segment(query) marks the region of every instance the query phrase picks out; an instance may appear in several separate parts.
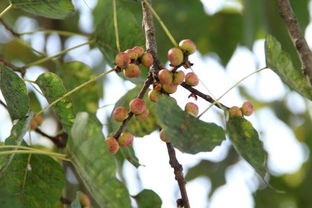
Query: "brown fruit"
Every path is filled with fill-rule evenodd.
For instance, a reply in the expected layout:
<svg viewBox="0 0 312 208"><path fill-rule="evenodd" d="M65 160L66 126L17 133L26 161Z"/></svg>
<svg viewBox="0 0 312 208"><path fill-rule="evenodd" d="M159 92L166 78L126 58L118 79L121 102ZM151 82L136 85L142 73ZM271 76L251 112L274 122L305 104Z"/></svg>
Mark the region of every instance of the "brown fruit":
<svg viewBox="0 0 312 208"><path fill-rule="evenodd" d="M176 66L177 66L183 63L184 56L182 50L179 48L171 48L168 52L168 60L170 61L171 65Z"/></svg>
<svg viewBox="0 0 312 208"><path fill-rule="evenodd" d="M131 100L129 104L130 110L132 112L135 114L139 114L143 113L146 108L146 104L145 104L144 100L143 100L139 98L135 98Z"/></svg>
<svg viewBox="0 0 312 208"><path fill-rule="evenodd" d="M172 84L173 83L169 84L164 84L162 85L162 89L169 94L175 93L177 90L178 85Z"/></svg>
<svg viewBox="0 0 312 208"><path fill-rule="evenodd" d="M138 65L134 64L128 64L128 65L124 71L124 75L129 78L133 78L138 77L141 75L141 71Z"/></svg>
<svg viewBox="0 0 312 208"><path fill-rule="evenodd" d="M143 121L148 117L149 113L149 112L148 108L146 108L143 113L139 114L135 114L135 119L138 121Z"/></svg>
<svg viewBox="0 0 312 208"><path fill-rule="evenodd" d="M121 122L127 118L128 114L128 109L126 107L122 106L118 106L118 107L114 109L113 114L114 121L115 120L119 122Z"/></svg>
<svg viewBox="0 0 312 208"><path fill-rule="evenodd" d="M116 55L115 59L115 63L119 68L123 69L127 67L127 66L131 61L131 60L127 53L123 52L120 52L120 53Z"/></svg>
<svg viewBox="0 0 312 208"><path fill-rule="evenodd" d="M195 103L189 102L185 105L185 111L196 117L198 114L198 107Z"/></svg>
<svg viewBox="0 0 312 208"><path fill-rule="evenodd" d="M240 109L241 109L243 115L248 116L252 115L253 111L253 104L251 102L247 101L245 101Z"/></svg>
<svg viewBox="0 0 312 208"><path fill-rule="evenodd" d="M124 52L131 58L129 59L136 60L138 57L138 55L134 49L129 49Z"/></svg>
<svg viewBox="0 0 312 208"><path fill-rule="evenodd" d="M170 139L164 135L164 131L165 130L161 129L159 135L161 140L168 143L169 141L170 143Z"/></svg>
<svg viewBox="0 0 312 208"><path fill-rule="evenodd" d="M153 102L157 102L159 99L161 95L160 91L156 90L152 89L154 90L150 90L148 93L148 96L149 100Z"/></svg>
<svg viewBox="0 0 312 208"><path fill-rule="evenodd" d="M143 55L145 50L143 49L145 48L138 46L136 46L132 48L137 54L137 56L138 58L142 56Z"/></svg>
<svg viewBox="0 0 312 208"><path fill-rule="evenodd" d="M133 135L131 133L127 132L123 132L118 139L118 142L121 147L128 147L132 145L133 141Z"/></svg>
<svg viewBox="0 0 312 208"><path fill-rule="evenodd" d="M167 69L163 69L159 71L158 74L158 78L161 84L171 84L173 79L172 72L171 72Z"/></svg>
<svg viewBox="0 0 312 208"><path fill-rule="evenodd" d="M185 83L191 86L195 86L198 85L199 81L199 80L196 74L192 72L190 72L186 74L185 77Z"/></svg>
<svg viewBox="0 0 312 208"><path fill-rule="evenodd" d="M179 85L184 81L185 75L183 71L175 71L177 72L173 73L173 79L172 83L178 85Z"/></svg>
<svg viewBox="0 0 312 208"><path fill-rule="evenodd" d="M196 50L196 46L190 39L186 39L184 40L183 40L179 42L179 46L181 49L189 54L191 54L195 52Z"/></svg>
<svg viewBox="0 0 312 208"><path fill-rule="evenodd" d="M117 153L119 149L119 144L117 140L113 137L108 137L105 141L107 145L109 153L112 154L112 155Z"/></svg>
<svg viewBox="0 0 312 208"><path fill-rule="evenodd" d="M142 57L141 58L141 63L144 67L148 68L152 65L154 60L152 54L148 53L144 53Z"/></svg>
<svg viewBox="0 0 312 208"><path fill-rule="evenodd" d="M30 129L33 130L35 130L38 125L39 127L42 123L43 121L43 117L40 113L39 115L37 115L31 119L30 125Z"/></svg>
<svg viewBox="0 0 312 208"><path fill-rule="evenodd" d="M229 109L229 113L232 117L234 115L237 116L243 116L243 114L240 108L236 106L234 106Z"/></svg>

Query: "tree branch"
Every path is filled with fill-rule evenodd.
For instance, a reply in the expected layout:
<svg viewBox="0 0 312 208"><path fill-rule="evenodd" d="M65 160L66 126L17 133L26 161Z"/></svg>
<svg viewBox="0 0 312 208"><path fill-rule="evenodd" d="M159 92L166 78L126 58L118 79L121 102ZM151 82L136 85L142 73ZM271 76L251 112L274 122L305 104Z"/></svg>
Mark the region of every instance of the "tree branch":
<svg viewBox="0 0 312 208"><path fill-rule="evenodd" d="M0 55L0 62L1 62L5 65L9 67L13 70L19 72L23 75L25 74L25 68L23 67L18 67L9 62L5 57Z"/></svg>
<svg viewBox="0 0 312 208"><path fill-rule="evenodd" d="M300 58L303 72L306 76L307 75L311 85L312 85L312 54L306 41L298 23L298 21L294 13L290 4L289 0L277 0L278 8L281 16L284 22L285 23L289 34Z"/></svg>
<svg viewBox="0 0 312 208"><path fill-rule="evenodd" d="M64 148L66 145L68 135L66 133L62 133L57 135L53 137L53 136L48 135L40 129L37 126L35 129L35 132L49 139L59 148Z"/></svg>

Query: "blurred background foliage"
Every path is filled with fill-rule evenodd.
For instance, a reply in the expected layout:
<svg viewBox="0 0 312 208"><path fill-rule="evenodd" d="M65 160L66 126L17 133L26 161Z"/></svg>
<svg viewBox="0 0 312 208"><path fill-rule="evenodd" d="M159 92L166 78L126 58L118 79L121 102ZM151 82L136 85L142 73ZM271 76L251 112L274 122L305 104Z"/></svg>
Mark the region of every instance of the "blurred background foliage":
<svg viewBox="0 0 312 208"><path fill-rule="evenodd" d="M300 67L298 57L278 12L275 1L269 0L225 0L222 8L214 14L206 11L203 4L200 0L158 0L153 2L153 6L170 30L176 40L190 38L197 44L199 51L202 55L208 55L218 60L225 68L238 46L244 46L251 50L256 40L263 39L268 33L274 36L281 42L283 49L291 54L291 58L298 69ZM92 13L93 27L86 29L82 26L85 16L80 15L82 10L77 10L63 20L51 19L35 16L20 9L13 9L0 20L14 30L17 34L5 32L5 27L0 24L1 29L0 40L0 54L16 65L21 65L30 63L50 53L47 49L47 44L51 34L45 34L41 37L41 54L34 51L30 46L35 45L38 36L30 35L20 36L18 32L28 32L42 29L51 30L60 30L83 34L92 38L96 38L96 44L91 47L97 46L103 53L103 57L99 56L92 66L93 73L97 74L106 65L112 65L112 57L116 54L116 50L111 11L105 10L109 1L103 1L99 0ZM287 104L288 95L269 103L257 98L257 95L249 94L244 87L240 87L241 96L253 102L258 110L266 107L271 108L277 118L294 131L296 137L305 147L305 151L309 155L303 165L294 173L280 175L270 171L269 183L275 188L284 192L282 193L263 185L253 193L256 208L295 208L312 207L311 187L312 181L312 163L310 155L312 148L312 121L309 109L311 105L310 101L304 101L307 107L304 112L298 112ZM143 33L141 29L141 22L140 4L136 1L118 0L119 24L122 50L126 49L136 45L143 45ZM219 162L203 160L186 171L186 180L190 181L203 176L209 178L211 185L211 189L207 198L211 197L216 189L226 183L225 174L228 168L240 160L237 154L230 148L225 158ZM74 62L66 65L62 63L74 60L70 55L63 55L57 61L53 60L40 65L42 71L54 71L67 82L71 82L66 87L71 88L86 80L71 76L70 67L79 67L92 78L88 66ZM311 19L308 8L309 0L290 0L304 32ZM159 24L155 21L159 55L163 63L165 63L167 50L172 46ZM104 95L100 87L104 83L99 83L91 89L94 93L93 102L90 106L78 106L77 108L87 109L92 112L97 108L96 100L101 97L110 95ZM59 40L56 46L61 50L66 48L66 44L71 37L57 35ZM32 95L31 100L32 109L38 112L38 102L36 96ZM8 5L8 0L1 0L0 5L0 12ZM22 18L29 18L28 25L21 25ZM88 9L88 0L84 6ZM30 31L24 31L23 28L30 29ZM76 100L82 99L77 96Z"/></svg>

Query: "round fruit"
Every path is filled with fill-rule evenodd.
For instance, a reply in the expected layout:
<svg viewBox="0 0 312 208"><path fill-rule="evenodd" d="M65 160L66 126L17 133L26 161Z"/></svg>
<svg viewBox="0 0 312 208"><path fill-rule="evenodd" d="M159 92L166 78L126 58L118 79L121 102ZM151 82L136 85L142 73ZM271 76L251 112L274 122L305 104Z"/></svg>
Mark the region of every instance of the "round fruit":
<svg viewBox="0 0 312 208"><path fill-rule="evenodd" d="M91 201L88 195L81 192L80 195L80 203L82 206L83 207L90 207L91 205Z"/></svg>
<svg viewBox="0 0 312 208"><path fill-rule="evenodd" d="M133 135L131 133L127 132L123 132L118 139L118 142L121 147L130 147L128 146L132 145L133 141Z"/></svg>
<svg viewBox="0 0 312 208"><path fill-rule="evenodd" d="M198 107L195 103L189 102L185 105L185 111L196 117L198 114Z"/></svg>
<svg viewBox="0 0 312 208"><path fill-rule="evenodd" d="M168 52L168 60L170 61L171 65L176 66L177 66L183 63L183 60L184 58L182 50L179 48L171 48Z"/></svg>
<svg viewBox="0 0 312 208"><path fill-rule="evenodd" d="M143 55L145 50L143 49L145 48L138 46L136 46L132 48L137 54L137 56L138 58L142 56Z"/></svg>
<svg viewBox="0 0 312 208"><path fill-rule="evenodd" d="M172 72L171 72L167 69L163 69L159 71L158 74L158 78L161 84L171 84L173 79Z"/></svg>
<svg viewBox="0 0 312 208"><path fill-rule="evenodd" d="M154 60L152 54L148 53L144 53L142 57L141 58L141 62L144 67L148 68L152 65Z"/></svg>
<svg viewBox="0 0 312 208"><path fill-rule="evenodd" d="M135 114L139 114L143 113L146 108L146 104L145 104L144 100L143 100L139 98L135 98L131 100L129 104L130 110L132 112Z"/></svg>
<svg viewBox="0 0 312 208"><path fill-rule="evenodd" d="M118 54L117 54L115 58L115 63L119 68L123 69L127 67L127 66L131 61L131 60L127 53L123 52L122 52Z"/></svg>
<svg viewBox="0 0 312 208"><path fill-rule="evenodd" d="M116 154L118 152L119 148L119 144L117 140L113 137L108 137L105 141L108 147L108 150L110 154Z"/></svg>
<svg viewBox="0 0 312 208"><path fill-rule="evenodd" d="M183 40L179 42L179 46L181 49L189 54L191 54L195 52L196 50L196 46L190 39L186 39L184 40Z"/></svg>
<svg viewBox="0 0 312 208"><path fill-rule="evenodd" d="M126 119L128 115L128 109L126 107L122 106L118 106L118 107L114 109L113 114L113 116L114 120L115 120L119 122L120 122Z"/></svg>
<svg viewBox="0 0 312 208"><path fill-rule="evenodd" d="M162 85L162 89L169 94L175 93L177 90L177 86L179 86L174 84L170 83L172 84L164 84Z"/></svg>
<svg viewBox="0 0 312 208"><path fill-rule="evenodd" d="M128 65L124 71L124 75L129 78L133 78L138 77L141 75L141 71L138 65L134 64L128 64Z"/></svg>
<svg viewBox="0 0 312 208"><path fill-rule="evenodd" d="M138 55L134 49L129 49L124 52L131 58L129 59L136 60L138 57Z"/></svg>
<svg viewBox="0 0 312 208"><path fill-rule="evenodd" d="M248 116L250 116L253 112L253 107L252 103L248 102L250 101L245 101L240 109L241 109L241 110L243 114L243 115Z"/></svg>
<svg viewBox="0 0 312 208"><path fill-rule="evenodd" d="M149 113L149 112L148 108L146 108L143 113L139 114L135 114L135 119L138 121L143 121L148 117Z"/></svg>
<svg viewBox="0 0 312 208"><path fill-rule="evenodd" d="M164 135L164 131L162 128L160 131L160 139L163 141L168 143L169 141L170 143L170 139Z"/></svg>
<svg viewBox="0 0 312 208"><path fill-rule="evenodd" d="M39 127L42 123L43 121L43 117L40 113L39 115L37 115L31 119L30 125L30 129L33 130L35 130L38 125Z"/></svg>
<svg viewBox="0 0 312 208"><path fill-rule="evenodd" d="M173 73L173 79L172 83L178 85L179 85L184 81L185 75L183 71L175 71L177 72Z"/></svg>
<svg viewBox="0 0 312 208"><path fill-rule="evenodd" d="M229 113L232 117L234 115L237 116L243 116L243 114L240 108L236 106L234 106L229 109Z"/></svg>
<svg viewBox="0 0 312 208"><path fill-rule="evenodd" d="M161 95L160 91L156 90L152 89L154 90L150 90L148 93L148 96L149 100L153 102L157 102L159 99Z"/></svg>
<svg viewBox="0 0 312 208"><path fill-rule="evenodd" d="M185 77L185 83L191 86L195 86L198 85L199 81L199 80L196 74L192 72L190 72L186 74Z"/></svg>

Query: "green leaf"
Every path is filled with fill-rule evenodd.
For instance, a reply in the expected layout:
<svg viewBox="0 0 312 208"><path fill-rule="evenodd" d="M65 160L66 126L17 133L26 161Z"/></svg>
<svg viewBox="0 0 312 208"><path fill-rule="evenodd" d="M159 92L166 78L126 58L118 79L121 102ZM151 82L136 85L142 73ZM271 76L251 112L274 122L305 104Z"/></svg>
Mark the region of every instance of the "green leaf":
<svg viewBox="0 0 312 208"><path fill-rule="evenodd" d="M30 108L32 111L36 113L40 111L41 109L41 105L37 97L33 91L32 91L28 94L30 101Z"/></svg>
<svg viewBox="0 0 312 208"><path fill-rule="evenodd" d="M230 116L227 122L227 129L229 133L229 137L235 149L256 171L260 176L264 177L267 172L267 166L266 168L267 160L267 154L263 147L263 143L259 138L257 131L253 127L251 123L245 119L239 116Z"/></svg>
<svg viewBox="0 0 312 208"><path fill-rule="evenodd" d="M312 100L312 88L310 84L300 69L296 69L292 63L291 59L286 52L282 50L281 45L275 38L271 36L267 36L265 44L265 51L266 61L267 67L271 68L281 78L284 83L288 85L290 89L294 90L303 96L311 100Z"/></svg>
<svg viewBox="0 0 312 208"><path fill-rule="evenodd" d="M29 99L27 93L26 85L13 70L6 66L1 63L0 64L0 88L7 105L7 108L9 112L12 119L13 120L22 118L25 116L29 109Z"/></svg>
<svg viewBox="0 0 312 208"><path fill-rule="evenodd" d="M74 7L70 0L11 0L11 4L12 4L14 8L18 8L22 9L27 12L37 15L55 19L63 19L72 12L74 11Z"/></svg>
<svg viewBox="0 0 312 208"><path fill-rule="evenodd" d="M151 102L145 95L144 100L149 110L149 115L146 120L139 122L135 120L135 118L131 119L131 120L125 130L130 132L134 135L140 137L142 137L151 133L155 130L159 128L156 121L155 112L155 103ZM115 105L115 108L119 106L124 106L128 108L129 110L129 102L133 99L138 95L140 90L142 87L142 85L137 85L136 87L128 91L124 96L119 99ZM117 122L111 117L109 121L109 131L112 132L117 130L121 124L121 122Z"/></svg>
<svg viewBox="0 0 312 208"><path fill-rule="evenodd" d="M55 74L50 72L49 72L41 74L38 78L37 77L36 83L40 88L44 95L48 101L50 103L59 98L63 96L66 92L66 90L61 79ZM65 98L61 100L53 106L52 107L53 110L57 115L66 132L69 133L74 119L73 105L71 101L68 97L65 97Z"/></svg>
<svg viewBox="0 0 312 208"><path fill-rule="evenodd" d="M99 85L97 82L93 82L71 95L71 99L74 104L73 108L75 113L84 111L86 112L95 113L98 108L98 101L101 95L101 90ZM62 65L61 72L61 77L65 86L67 90L71 90L83 83L95 77L90 67L89 67L83 63L79 62L69 62L71 63L66 63Z"/></svg>
<svg viewBox="0 0 312 208"><path fill-rule="evenodd" d="M128 146L130 147L124 147L119 149L118 153L116 154L116 158L119 160L120 164L123 164L124 159L126 159L133 165L137 168L142 164L139 163L139 159L136 157L135 152L132 146Z"/></svg>
<svg viewBox="0 0 312 208"><path fill-rule="evenodd" d="M225 138L225 132L222 128L217 125L213 123L208 123L204 122L181 110L177 105L175 101L164 96L157 102L156 107L156 116L159 124L164 130L164 135L169 138L172 144L183 152L194 154L199 152L210 151L216 146L221 144L221 143Z"/></svg>
<svg viewBox="0 0 312 208"><path fill-rule="evenodd" d="M128 192L124 185L115 178L116 167L115 164L114 157L109 154L102 132L102 125L95 116L84 112L82 112L77 114L71 133L71 137L68 142L68 151L73 161L75 167L79 175L89 192L98 204L103 207L119 208L120 207L130 207L130 201Z"/></svg>
<svg viewBox="0 0 312 208"><path fill-rule="evenodd" d="M14 197L14 194L11 194L7 192L2 190L2 188L0 188L0 203L2 208L22 208L22 206L18 200Z"/></svg>
<svg viewBox="0 0 312 208"><path fill-rule="evenodd" d="M62 167L54 160L47 156L39 155L21 154L17 154L14 158L11 164L8 168L4 175L0 177L0 188L8 193L13 194L15 199L19 201L23 206L23 208L54 208L56 204L61 196L64 185L64 175Z"/></svg>
<svg viewBox="0 0 312 208"><path fill-rule="evenodd" d="M77 192L76 194L76 198L72 202L70 206L70 208L82 208L80 202L80 193L82 192Z"/></svg>
<svg viewBox="0 0 312 208"><path fill-rule="evenodd" d="M161 198L153 191L148 189L144 189L144 190L140 192L140 193L135 196L134 197L137 202L138 206L138 208L160 208L162 204Z"/></svg>

